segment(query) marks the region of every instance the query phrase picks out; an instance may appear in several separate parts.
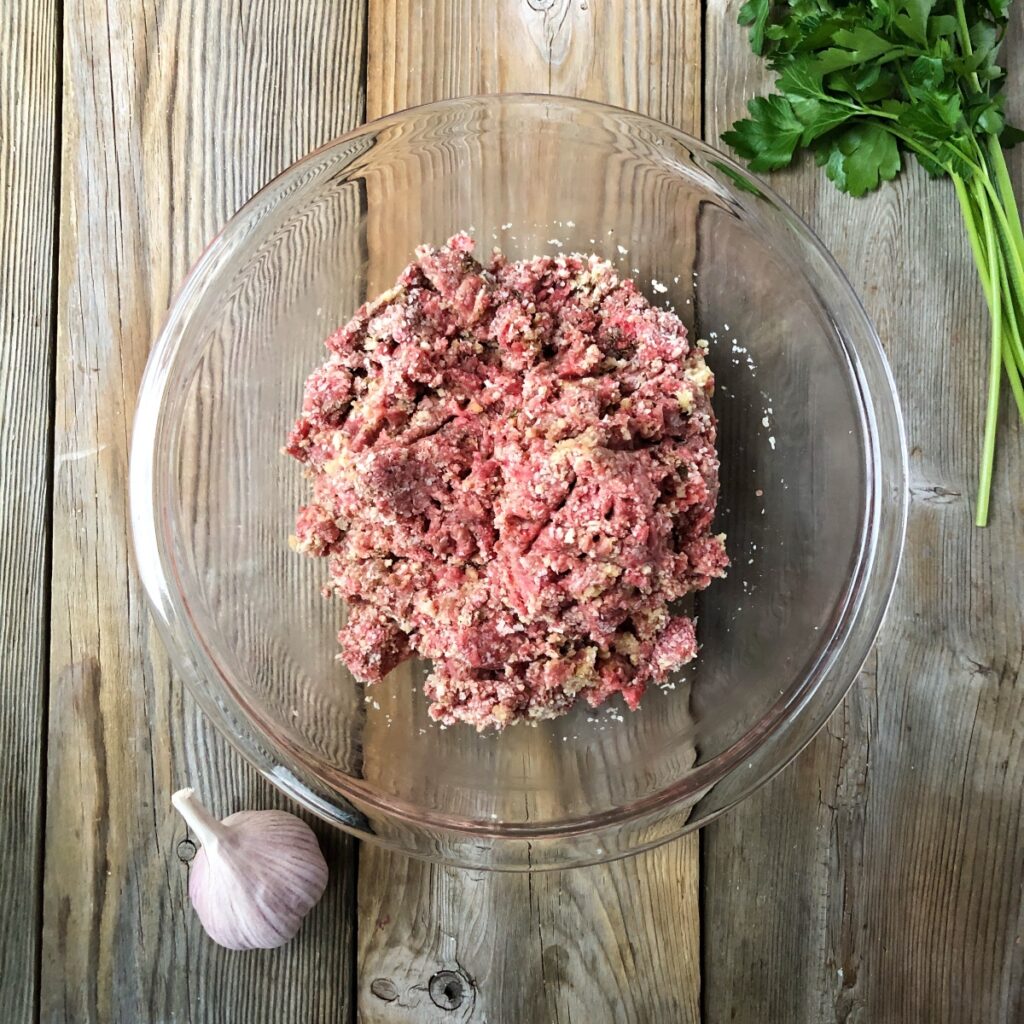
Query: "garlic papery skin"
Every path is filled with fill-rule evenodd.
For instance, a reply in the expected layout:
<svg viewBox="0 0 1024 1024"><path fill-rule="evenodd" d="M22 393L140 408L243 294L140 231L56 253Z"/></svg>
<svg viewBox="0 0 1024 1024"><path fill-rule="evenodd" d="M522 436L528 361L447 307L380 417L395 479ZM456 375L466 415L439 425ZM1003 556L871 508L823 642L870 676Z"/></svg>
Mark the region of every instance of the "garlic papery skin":
<svg viewBox="0 0 1024 1024"><path fill-rule="evenodd" d="M328 869L314 832L299 817L283 811L243 811L219 821L199 802L190 787L174 793L171 801L203 845L191 862L188 888L191 902L206 932L215 942L232 950L267 949L279 947L294 937L306 915L320 899L328 881Z"/></svg>

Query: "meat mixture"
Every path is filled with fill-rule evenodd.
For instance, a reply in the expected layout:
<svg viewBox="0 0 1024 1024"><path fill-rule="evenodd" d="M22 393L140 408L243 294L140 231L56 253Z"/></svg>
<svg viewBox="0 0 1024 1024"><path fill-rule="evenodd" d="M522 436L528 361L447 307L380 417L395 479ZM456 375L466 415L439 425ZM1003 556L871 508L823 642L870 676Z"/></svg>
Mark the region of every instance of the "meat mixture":
<svg viewBox="0 0 1024 1024"><path fill-rule="evenodd" d="M424 244L392 288L365 306L325 342L330 358L308 378L301 414L285 450L305 465L313 496L298 514L294 548L328 561L327 594L343 598L349 613L339 636L341 657L358 679L372 684L415 653L433 662L425 687L432 718L443 723L468 722L481 729L562 715L581 697L596 708L617 693L634 710L650 683L661 684L698 652L693 620L672 605L723 574L728 564L722 536L710 532L719 488L712 373L675 314L651 307L635 285L598 256L562 255L510 263L496 250L484 266L473 257L474 240L460 233L439 249Z"/></svg>

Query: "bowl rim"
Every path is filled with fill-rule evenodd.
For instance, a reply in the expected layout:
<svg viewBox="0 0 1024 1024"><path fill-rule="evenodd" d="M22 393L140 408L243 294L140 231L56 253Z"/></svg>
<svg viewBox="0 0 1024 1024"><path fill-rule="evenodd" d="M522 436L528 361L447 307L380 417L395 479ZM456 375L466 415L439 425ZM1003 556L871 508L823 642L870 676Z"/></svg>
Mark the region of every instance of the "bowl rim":
<svg viewBox="0 0 1024 1024"><path fill-rule="evenodd" d="M131 518L136 564L155 620L175 668L205 712L239 752L275 785L324 818L339 824L335 809L328 813L283 781L274 768L282 751L321 781L326 777L280 737L269 738L262 722L242 704L229 710L203 689L202 680L213 673L235 702L240 702L235 686L204 643L190 613L184 589L168 586L179 575L153 499L160 413L180 339L199 301L250 216L301 171L329 152L407 120L411 114L470 106L485 107L538 102L620 115L670 134L690 151L716 164L729 179L753 182L772 206L783 213L848 299L859 322L859 344L867 345L885 388L869 390L859 355L837 329L854 390L866 448L867 480L860 537L846 588L837 599L832 627L801 672L799 682L765 712L758 729L748 729L737 741L686 776L654 793L589 817L523 825L468 821L436 812L420 813L372 787L333 770L328 781L345 798L413 826L457 838L487 837L499 840L559 839L597 832L664 812L695 799L729 776L772 738L786 734L830 673L860 625L859 650L828 707L791 752L743 786L723 806L673 835L707 823L745 798L779 772L806 746L842 701L871 650L892 599L904 545L909 507L907 442L893 375L876 329L844 272L813 230L771 187L707 142L655 118L606 103L543 93L507 93L459 97L405 108L359 126L319 146L275 175L236 211L200 253L172 301L148 359L142 379L133 423L129 482ZM890 422L897 450L881 452L876 413L879 400ZM895 504L881 501L879 463L886 456L896 492ZM206 665L195 664L195 648L187 651L178 632L183 627L206 653ZM888 553L883 565L878 560L882 519L889 520ZM240 711L251 735L242 740L234 712ZM343 820L342 826L372 840L375 835ZM877 602L868 621L862 619L869 594ZM657 843L638 844L631 849L639 850ZM270 751L249 745L268 743Z"/></svg>

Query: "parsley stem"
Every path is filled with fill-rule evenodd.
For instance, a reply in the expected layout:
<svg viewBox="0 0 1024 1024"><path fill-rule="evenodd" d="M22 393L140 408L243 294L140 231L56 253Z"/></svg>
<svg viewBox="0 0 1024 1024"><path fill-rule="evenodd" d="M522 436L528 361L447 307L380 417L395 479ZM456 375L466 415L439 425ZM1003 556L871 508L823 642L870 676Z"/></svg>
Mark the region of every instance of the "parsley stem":
<svg viewBox="0 0 1024 1024"><path fill-rule="evenodd" d="M1004 364L1011 390L1016 403L1021 420L1024 421L1024 385L1009 350L1008 344L1004 343L1003 356Z"/></svg>
<svg viewBox="0 0 1024 1024"><path fill-rule="evenodd" d="M965 228L978 271L986 301L991 312L993 301L989 265L980 235L978 221L980 216L976 204L969 194L962 178L957 175L951 175L963 215ZM1024 373L1024 343L1019 322L1019 313L1015 316L1011 306L1009 315L1004 317L1003 356L1011 388L1023 421L1024 419L1024 389L1019 376ZM1001 286L1009 304L1012 296L1004 262L1000 261L999 266Z"/></svg>
<svg viewBox="0 0 1024 1024"><path fill-rule="evenodd" d="M1005 324L1004 331L1007 350L1018 372L1024 374L1024 338L1022 338L1019 314L1012 313L1004 318ZM1008 288L1005 283L1005 267L1001 267L1001 274L1004 278L1004 292L1008 294Z"/></svg>
<svg viewBox="0 0 1024 1024"><path fill-rule="evenodd" d="M1011 238L1019 253L1024 254L1024 230L1022 226L1020 214L1002 147L997 137L991 134L988 138L988 151L989 159L1002 201L1002 205L1009 214Z"/></svg>
<svg viewBox="0 0 1024 1024"><path fill-rule="evenodd" d="M1024 385L1021 380L1021 367L1024 367L1024 349L1020 332L1020 328L1015 317L1010 316L1007 320L1004 330L1003 347L1003 361L1008 381L1019 412L1020 418L1024 423ZM1005 267L1002 271L1005 280Z"/></svg>
<svg viewBox="0 0 1024 1024"><path fill-rule="evenodd" d="M961 207L965 227L974 259L979 272L984 293L987 301L991 306L991 289L986 257L979 231L979 216L974 202L967 189L963 178L957 174L952 174L951 178Z"/></svg>
<svg viewBox="0 0 1024 1024"><path fill-rule="evenodd" d="M979 139L975 136L972 140L974 150L982 166L977 168L975 176L972 180L984 188L991 202L989 209L994 213L999 229L997 236L1000 249L1004 249L1010 262L1009 268L1011 292L1017 301L1018 308L1024 312L1024 233L1021 229L1020 216L1010 175L996 139L997 155L990 152L987 159ZM1000 188L996 191L989 168L990 161L995 164L995 178ZM1005 183L1000 181L999 164L1005 177Z"/></svg>
<svg viewBox="0 0 1024 1024"><path fill-rule="evenodd" d="M973 54L973 48L970 36L963 0L955 0L955 6L958 25L958 33L964 56L970 58ZM968 85L973 86L972 91L976 93L981 91L980 81L977 72L971 72L968 78Z"/></svg>
<svg viewBox="0 0 1024 1024"><path fill-rule="evenodd" d="M1001 266L1001 273L1003 280L1003 290L1007 297L1007 302L1011 307L1011 313L1004 318L1007 329L1007 342L1009 351L1019 372L1024 374L1024 338L1021 326L1024 321L1018 306L1013 308L1014 297L1010 291L1005 275L1005 266Z"/></svg>
<svg viewBox="0 0 1024 1024"><path fill-rule="evenodd" d="M936 159L932 151L903 132L892 126L886 124L885 129L914 153L932 161ZM980 162L972 160L970 155L955 147L950 142L950 148L954 148L957 154L968 168L978 175L987 176L987 171L984 164L983 154L978 153ZM941 165L946 172L952 177L955 173L948 165ZM873 110L869 112L873 115L883 116L884 112Z"/></svg>
<svg viewBox="0 0 1024 1024"><path fill-rule="evenodd" d="M983 211L987 209L994 214L998 225L997 240L1009 260L1009 281L1011 293L1016 296L1019 303L1024 307L1024 256L1014 243L1011 224L988 174L982 174L975 179L988 195L989 203L981 206Z"/></svg>
<svg viewBox="0 0 1024 1024"><path fill-rule="evenodd" d="M992 314L991 347L987 404L976 510L976 525L982 527L987 526L994 462L1003 351L1002 294L998 255L999 244L995 225L993 221L990 202L985 202L985 195L978 195L978 204L983 222L986 244L987 266L989 273L989 291L992 297L991 310Z"/></svg>

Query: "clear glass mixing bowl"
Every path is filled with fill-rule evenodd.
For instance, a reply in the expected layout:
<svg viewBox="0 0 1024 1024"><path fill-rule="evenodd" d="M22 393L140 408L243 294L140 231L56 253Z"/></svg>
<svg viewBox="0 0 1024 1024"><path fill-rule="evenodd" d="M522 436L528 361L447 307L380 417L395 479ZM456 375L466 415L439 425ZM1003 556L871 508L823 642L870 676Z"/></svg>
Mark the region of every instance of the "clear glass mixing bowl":
<svg viewBox="0 0 1024 1024"><path fill-rule="evenodd" d="M591 103L553 97L504 96L455 100L404 111L356 130L296 163L249 202L210 245L183 287L150 357L139 398L131 465L132 516L139 569L174 664L200 703L249 761L304 807L363 837L410 853L483 868L530 869L606 860L662 842L707 822L770 777L802 748L840 702L870 649L893 586L906 522L905 449L897 399L878 337L840 270L808 229L770 190L703 143L646 117ZM695 600L702 654L671 690L649 692L640 711L579 708L563 719L489 735L431 724L420 688L426 665L405 666L373 689L357 684L334 656L343 607L319 596L325 565L292 553L287 542L307 482L279 449L299 408L304 378L324 357L322 340L364 301L388 287L421 241L441 242L461 228L518 259L562 248L604 254L638 279L652 301L672 304L697 335L711 339L709 361L716 374L722 474L719 527L727 533L733 570Z"/></svg>

